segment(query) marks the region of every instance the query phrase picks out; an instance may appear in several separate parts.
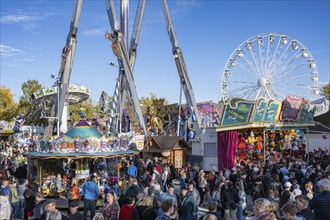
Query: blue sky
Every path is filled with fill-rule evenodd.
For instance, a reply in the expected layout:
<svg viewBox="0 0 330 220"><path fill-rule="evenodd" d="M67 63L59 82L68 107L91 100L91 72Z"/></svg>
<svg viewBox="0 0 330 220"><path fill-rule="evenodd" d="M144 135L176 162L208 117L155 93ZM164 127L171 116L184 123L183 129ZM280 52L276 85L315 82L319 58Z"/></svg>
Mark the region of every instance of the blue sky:
<svg viewBox="0 0 330 220"><path fill-rule="evenodd" d="M223 69L228 59L237 46L249 38L258 34L273 32L287 35L298 40L307 47L315 59L319 73L320 84L329 82L329 1L234 1L170 0L169 4L176 32L184 57L197 102L213 100L218 102L222 96L220 87ZM22 94L20 85L29 79L37 79L43 86L48 87L52 86L54 81L50 78L50 74L57 75L60 66L62 49L65 45L74 4L74 0L40 1L27 1L1 0L1 85L11 88L17 101ZM112 61L117 62L111 50L111 43L104 38L104 32L110 29L105 8L105 0L84 0L77 39L78 43L70 83L84 85L91 89L93 100L97 101L103 90L112 96L118 69L107 65ZM180 89L178 76L173 58L159 0L149 0L147 4L138 49L138 54L134 74L139 97L148 96L150 92L167 99L172 103L178 102ZM131 1L130 25L133 25L136 1ZM119 6L119 1L114 2ZM305 81L310 81L308 76Z"/></svg>

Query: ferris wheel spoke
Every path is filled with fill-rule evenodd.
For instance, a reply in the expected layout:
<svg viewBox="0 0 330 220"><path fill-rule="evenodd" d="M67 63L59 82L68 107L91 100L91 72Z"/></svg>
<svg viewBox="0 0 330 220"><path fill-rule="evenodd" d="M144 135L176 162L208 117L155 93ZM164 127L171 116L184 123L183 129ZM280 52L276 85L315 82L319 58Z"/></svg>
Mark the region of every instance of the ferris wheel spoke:
<svg viewBox="0 0 330 220"><path fill-rule="evenodd" d="M231 83L235 83L246 84L255 84L255 82L251 82L241 81L231 81Z"/></svg>
<svg viewBox="0 0 330 220"><path fill-rule="evenodd" d="M241 91L249 89L256 88L256 86L245 86L243 87L237 88L232 90L228 90L229 93L233 93L239 91Z"/></svg>
<svg viewBox="0 0 330 220"><path fill-rule="evenodd" d="M269 99L271 99L272 98L269 91L268 90L266 86L264 89Z"/></svg>
<svg viewBox="0 0 330 220"><path fill-rule="evenodd" d="M266 54L265 64L264 69L264 73L266 73L268 68L268 63L270 58L269 55L271 55L272 47L273 49L273 45L268 39Z"/></svg>
<svg viewBox="0 0 330 220"><path fill-rule="evenodd" d="M260 63L260 73L262 77L264 74L264 67L263 60L263 56L262 51L263 53L262 45L260 44L258 44L259 49Z"/></svg>
<svg viewBox="0 0 330 220"><path fill-rule="evenodd" d="M278 97L276 93L276 91L274 91L274 90L270 85L269 90L273 95L275 100L276 99L278 98Z"/></svg>
<svg viewBox="0 0 330 220"><path fill-rule="evenodd" d="M273 63L275 58L278 53L278 49L282 47L281 43L280 45L280 41L279 39L275 50L274 53L273 52L272 54L270 50L271 57L270 55L270 62L267 66L266 72L268 72L271 67L272 63Z"/></svg>
<svg viewBox="0 0 330 220"><path fill-rule="evenodd" d="M245 70L250 73L257 78L258 78L258 75L255 74L254 71L252 71L245 66L246 65L239 63L241 62L236 61L237 64Z"/></svg>
<svg viewBox="0 0 330 220"><path fill-rule="evenodd" d="M254 98L254 100L258 99L259 96L262 89L261 87L260 87L257 92L257 93Z"/></svg>
<svg viewBox="0 0 330 220"><path fill-rule="evenodd" d="M255 68L253 64L246 54L243 53L243 57L244 59L247 63L252 69L254 73L253 75L257 76L255 77L258 78L259 77L259 73L258 72Z"/></svg>
<svg viewBox="0 0 330 220"><path fill-rule="evenodd" d="M282 81L287 78L293 79L294 78L302 77L303 76L311 74L309 73L301 73L293 75L290 76L289 74L289 76L285 74L286 75L280 76L278 76L271 79L270 82L273 82Z"/></svg>
<svg viewBox="0 0 330 220"><path fill-rule="evenodd" d="M295 60L300 56L300 51L297 51L291 58L287 60L288 61L282 64L280 65L284 67L282 69L286 67L286 68L290 66L294 61ZM271 73L270 74L271 77L276 74L277 76L278 72L276 71L274 71Z"/></svg>
<svg viewBox="0 0 330 220"><path fill-rule="evenodd" d="M279 65L280 61L285 53L286 53L289 48L291 43L293 42L291 41L287 46L286 48L282 54L276 61L274 65L268 72L271 73L275 70L273 69L276 69L277 65Z"/></svg>
<svg viewBox="0 0 330 220"><path fill-rule="evenodd" d="M260 77L262 76L262 72L260 71L259 64L256 54L256 53L253 47L252 48L250 51L251 54L254 61L255 67L256 65L257 72Z"/></svg>

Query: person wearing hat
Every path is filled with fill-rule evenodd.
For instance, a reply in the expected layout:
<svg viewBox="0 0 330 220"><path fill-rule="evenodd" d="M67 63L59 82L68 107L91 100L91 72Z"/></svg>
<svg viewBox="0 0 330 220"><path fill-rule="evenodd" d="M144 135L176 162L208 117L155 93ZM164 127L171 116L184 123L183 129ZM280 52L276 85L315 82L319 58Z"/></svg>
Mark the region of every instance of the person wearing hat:
<svg viewBox="0 0 330 220"><path fill-rule="evenodd" d="M281 209L283 205L288 202L294 202L294 198L293 195L290 190L291 190L292 184L288 181L284 183L284 189L281 195L280 200L280 207Z"/></svg>
<svg viewBox="0 0 330 220"><path fill-rule="evenodd" d="M69 219L72 220L79 220L83 219L83 215L82 214L78 212L79 202L77 201L72 201L70 204L70 212L68 216Z"/></svg>
<svg viewBox="0 0 330 220"><path fill-rule="evenodd" d="M189 192L187 187L185 186L183 186L181 190L181 193L182 197L181 201L180 220L192 220L197 218L196 214L197 212L197 207L193 197Z"/></svg>

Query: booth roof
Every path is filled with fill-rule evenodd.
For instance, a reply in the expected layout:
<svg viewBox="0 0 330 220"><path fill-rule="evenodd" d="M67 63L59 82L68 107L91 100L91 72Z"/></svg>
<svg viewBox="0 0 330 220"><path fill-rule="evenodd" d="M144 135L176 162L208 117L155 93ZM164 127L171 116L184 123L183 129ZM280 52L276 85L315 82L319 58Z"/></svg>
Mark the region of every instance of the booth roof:
<svg viewBox="0 0 330 220"><path fill-rule="evenodd" d="M136 151L130 150L126 150L128 151L109 152L105 152L85 153L86 152L69 153L65 154L61 153L49 153L31 152L24 154L24 156L32 158L46 159L70 158L76 159L81 158L99 158L97 157L110 158L120 156L125 156L137 154L139 153Z"/></svg>
<svg viewBox="0 0 330 220"><path fill-rule="evenodd" d="M63 136L64 137L68 137L73 139L77 137L78 137L81 139L92 137L100 138L102 135L102 134L88 124L85 119L81 119L74 128L71 129L66 132Z"/></svg>

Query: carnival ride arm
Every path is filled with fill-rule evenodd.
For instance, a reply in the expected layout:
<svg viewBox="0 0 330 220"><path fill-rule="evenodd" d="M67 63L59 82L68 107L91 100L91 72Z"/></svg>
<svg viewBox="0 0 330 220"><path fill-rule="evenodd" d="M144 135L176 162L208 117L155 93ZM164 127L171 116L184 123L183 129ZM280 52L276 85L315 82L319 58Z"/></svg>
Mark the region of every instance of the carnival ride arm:
<svg viewBox="0 0 330 220"><path fill-rule="evenodd" d="M125 79L128 85L129 89L130 96L132 97L135 109L138 116L140 125L146 134L147 134L145 125L144 120L140 106L133 75L132 72L132 68L130 62L130 56L128 53L125 43L123 35L119 29L119 23L117 17L113 0L106 0L107 10L109 21L113 31L117 33L117 38L118 54L116 54L118 58L119 67L120 71L119 74L123 73ZM135 37L136 44L135 45L135 49L136 51L137 41L139 37L140 29L139 31L137 27L137 31ZM142 26L138 21L138 27ZM143 6L141 11L144 12L144 6ZM117 87L120 85L117 81ZM142 15L140 19L142 23ZM142 5L146 4L144 2ZM122 109L119 110L122 111Z"/></svg>
<svg viewBox="0 0 330 220"><path fill-rule="evenodd" d="M58 100L56 100L56 106L58 110L55 115L59 121L63 113L64 103L66 99L66 95L68 90L72 68L76 47L77 41L76 37L78 29L79 21L81 12L82 2L84 0L76 0L76 1L70 26L70 29L67 38L66 45L63 49L62 54L62 60L60 69L58 75L58 79L57 84L58 88L59 96Z"/></svg>
<svg viewBox="0 0 330 220"><path fill-rule="evenodd" d="M201 134L200 128L201 124L201 122L197 107L197 106L194 95L193 90L188 74L184 60L182 52L178 44L178 41L176 37L174 26L172 20L167 3L167 0L162 0L162 6L164 18L166 22L167 26L167 30L172 46L172 51L177 68L181 83L181 85L184 91L185 97L187 102L188 110L190 114L190 116L194 116L196 120L194 121L193 121L195 132L196 130L196 136L200 136Z"/></svg>

